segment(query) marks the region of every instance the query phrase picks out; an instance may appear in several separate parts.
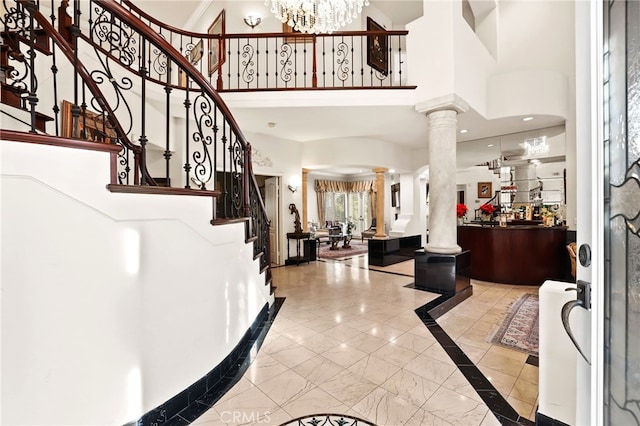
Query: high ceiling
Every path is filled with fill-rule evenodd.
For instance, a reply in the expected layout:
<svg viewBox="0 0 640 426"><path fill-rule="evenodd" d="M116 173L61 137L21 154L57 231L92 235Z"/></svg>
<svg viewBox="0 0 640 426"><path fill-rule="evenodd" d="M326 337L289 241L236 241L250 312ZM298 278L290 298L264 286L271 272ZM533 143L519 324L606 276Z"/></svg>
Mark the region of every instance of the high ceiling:
<svg viewBox="0 0 640 426"><path fill-rule="evenodd" d="M298 102L290 103L291 107L280 107L282 101L269 107L254 108L247 102L242 105L228 104L243 131L269 135L301 142L334 138L360 137L381 140L398 145L399 149L425 147L427 139L427 120L425 116L416 112L412 102L406 100L392 104L382 102L348 106L318 106L318 103L309 102L302 108ZM458 143L472 140L554 126L563 124L563 119L551 116L535 116L533 120L525 122L518 116L496 120L487 120L471 109L458 116L458 129L468 129L467 133L458 135ZM201 11L207 0L133 0L142 8L168 24L181 27L194 19L192 15ZM402 27L422 15L423 0L370 0L370 3L391 19L395 28ZM246 6L256 4L265 10L264 1L232 0L234 4ZM358 174L358 169L334 169L327 172L346 174ZM313 99L314 95L307 92L306 97ZM388 96L404 96L384 94ZM405 96L410 99L411 94Z"/></svg>

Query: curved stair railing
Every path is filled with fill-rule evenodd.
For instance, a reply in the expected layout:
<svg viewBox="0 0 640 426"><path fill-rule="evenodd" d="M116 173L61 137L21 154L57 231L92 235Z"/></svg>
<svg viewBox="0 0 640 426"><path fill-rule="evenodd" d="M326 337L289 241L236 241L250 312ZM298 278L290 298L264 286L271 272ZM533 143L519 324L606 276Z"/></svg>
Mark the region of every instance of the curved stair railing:
<svg viewBox="0 0 640 426"><path fill-rule="evenodd" d="M3 104L7 104L5 93L14 94L14 112L3 107L3 114L26 126L25 133L41 133L99 143L120 144L123 148L115 165L109 190L127 192L176 193L215 196L212 224L246 221L247 241L253 241L255 258L259 258L269 284L268 218L252 171L250 146L225 103L201 73L163 37L118 3L109 0L73 1L73 18L67 15L69 0L63 0L57 9L53 0L46 2L2 0L4 8L0 71L2 75ZM48 124L37 121L38 115L47 109L47 105L52 105ZM14 134L3 128L3 137ZM46 131L53 123L55 130ZM62 61L58 52L67 60Z"/></svg>

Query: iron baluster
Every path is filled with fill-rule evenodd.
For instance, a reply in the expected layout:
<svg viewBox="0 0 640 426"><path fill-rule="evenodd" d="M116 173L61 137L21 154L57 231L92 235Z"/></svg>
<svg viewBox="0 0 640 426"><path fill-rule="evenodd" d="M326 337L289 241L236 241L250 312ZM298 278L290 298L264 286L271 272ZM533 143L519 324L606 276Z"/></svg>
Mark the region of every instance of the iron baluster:
<svg viewBox="0 0 640 426"><path fill-rule="evenodd" d="M172 154L170 150L170 111L171 113L170 104L170 96L172 92L172 88L170 84L171 80L171 67L169 67L167 74L166 84L164 88L166 95L166 106L165 129L165 138L166 136L164 156L165 160L165 178L166 186L171 187L170 178L170 162Z"/></svg>
<svg viewBox="0 0 640 426"><path fill-rule="evenodd" d="M365 78L364 69L365 60L364 59L365 53L364 41L364 37L360 36L360 46L361 58L360 62L361 64L360 73L361 87L364 87Z"/></svg>
<svg viewBox="0 0 640 426"><path fill-rule="evenodd" d="M313 88L317 88L317 62L316 58L317 54L317 36L314 34L312 38L312 86Z"/></svg>
<svg viewBox="0 0 640 426"><path fill-rule="evenodd" d="M306 40L303 45L303 87L307 88L307 79L306 81L307 73L306 65L307 61L307 55Z"/></svg>
<svg viewBox="0 0 640 426"><path fill-rule="evenodd" d="M146 165L146 145L148 140L146 136L146 82L147 70L145 62L145 58L147 54L146 42L142 39L141 46L140 74L141 76L141 134L139 138L140 148L141 146L140 159L142 164ZM147 177L143 172L141 182L142 185L148 184Z"/></svg>
<svg viewBox="0 0 640 426"><path fill-rule="evenodd" d="M242 56L246 59L242 62L243 68L242 75L243 73L243 80L246 84L246 88L249 89L251 82L253 82L255 78L255 69L252 68L256 65L253 59L255 49L250 45L249 38L247 38L246 43L242 50L243 50Z"/></svg>
<svg viewBox="0 0 640 426"><path fill-rule="evenodd" d="M30 83L29 92L27 98L30 107L31 125L30 133L36 133L36 113L35 109L38 101L36 94L37 86L36 88L35 65L35 34L33 13L37 10L37 6L33 3L27 2L25 6L29 13L29 18L30 26L29 30L30 34L29 41L29 56L30 78Z"/></svg>
<svg viewBox="0 0 640 426"><path fill-rule="evenodd" d="M59 137L59 113L58 98L57 77L58 69L56 63L56 47L54 42L52 45L52 63L51 70L53 77L53 95L54 101L52 109L54 113L54 117L55 135ZM55 28L55 23L56 19L55 12L54 2L55 1L51 0L51 23Z"/></svg>
<svg viewBox="0 0 640 426"><path fill-rule="evenodd" d="M323 79L322 86L326 88L326 37L322 37L322 71Z"/></svg>
<svg viewBox="0 0 640 426"><path fill-rule="evenodd" d="M269 38L265 39L265 88L269 88ZM277 40L276 38L276 42L277 44Z"/></svg>
<svg viewBox="0 0 640 426"><path fill-rule="evenodd" d="M259 83L260 75L259 70L260 60L259 53L260 55L259 46L259 39L256 38L251 40L255 40L256 60L256 88L259 87Z"/></svg>
<svg viewBox="0 0 640 426"><path fill-rule="evenodd" d="M397 36L398 40L398 85L402 87L402 62L403 64L402 55L402 44L401 46L402 41L401 37L399 35ZM565 193L566 195L566 190Z"/></svg>
<svg viewBox="0 0 640 426"><path fill-rule="evenodd" d="M295 37L293 42L294 44L293 51L294 59L293 72L294 78L293 83L293 87L297 87L298 67L298 60L297 62L298 56L298 45L297 41L298 41Z"/></svg>
<svg viewBox="0 0 640 426"><path fill-rule="evenodd" d="M72 138L79 138L79 122L80 108L78 104L79 99L78 98L78 38L80 34L80 19L79 0L74 0L74 21L70 31L72 36L74 55L74 102L72 108Z"/></svg>
<svg viewBox="0 0 640 426"><path fill-rule="evenodd" d="M355 78L355 67L354 48L354 38L355 37L351 36L351 86L354 86Z"/></svg>
<svg viewBox="0 0 640 426"><path fill-rule="evenodd" d="M190 173L191 167L189 157L190 146L189 123L189 111L191 103L189 99L189 84L190 76L186 74L186 85L184 107L185 105L185 126L186 130L185 145L185 163L184 167L185 175L185 188L190 189ZM185 69L182 73L186 73Z"/></svg>
<svg viewBox="0 0 640 426"><path fill-rule="evenodd" d="M226 156L225 154L227 138L226 137L226 121L223 120L222 126L223 130L223 134L221 139L222 145L222 151L221 149L222 157L222 203L223 217L228 218L227 210L228 198L227 178L226 161Z"/></svg>
<svg viewBox="0 0 640 426"><path fill-rule="evenodd" d="M236 74L237 74L237 88L240 88L240 38L236 39L237 49L236 47L237 60L238 66Z"/></svg>

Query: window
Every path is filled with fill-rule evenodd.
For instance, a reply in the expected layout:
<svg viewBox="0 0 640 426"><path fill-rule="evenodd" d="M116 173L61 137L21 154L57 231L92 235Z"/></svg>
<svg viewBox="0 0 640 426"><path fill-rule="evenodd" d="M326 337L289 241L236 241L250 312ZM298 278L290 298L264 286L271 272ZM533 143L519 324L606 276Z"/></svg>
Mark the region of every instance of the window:
<svg viewBox="0 0 640 426"><path fill-rule="evenodd" d="M346 222L346 193L342 192L326 192L325 195L325 221L331 221Z"/></svg>
<svg viewBox="0 0 640 426"><path fill-rule="evenodd" d="M325 192L325 221L335 221L344 223L350 218L355 224L358 232L368 228L371 223L372 217L370 207L369 195L366 191L357 193L353 192L348 193L342 192Z"/></svg>

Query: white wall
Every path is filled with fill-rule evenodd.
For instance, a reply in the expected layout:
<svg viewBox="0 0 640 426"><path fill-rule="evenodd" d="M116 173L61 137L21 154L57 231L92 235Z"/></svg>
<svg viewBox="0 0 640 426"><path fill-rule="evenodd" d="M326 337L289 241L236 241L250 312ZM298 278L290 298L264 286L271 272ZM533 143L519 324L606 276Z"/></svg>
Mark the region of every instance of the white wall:
<svg viewBox="0 0 640 426"><path fill-rule="evenodd" d="M244 224L211 227L211 198L122 194L112 194L103 187L109 179L109 154L2 141L2 289L2 386L3 424L121 424L132 420L180 392L216 366L233 349L265 303L272 301L250 244L244 244Z"/></svg>

